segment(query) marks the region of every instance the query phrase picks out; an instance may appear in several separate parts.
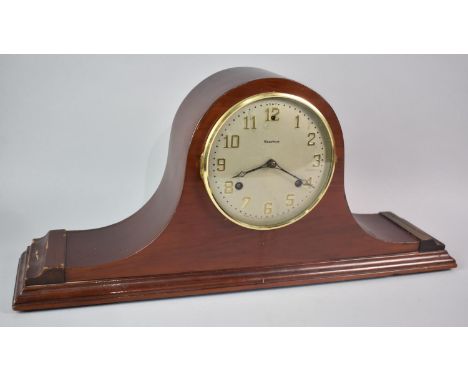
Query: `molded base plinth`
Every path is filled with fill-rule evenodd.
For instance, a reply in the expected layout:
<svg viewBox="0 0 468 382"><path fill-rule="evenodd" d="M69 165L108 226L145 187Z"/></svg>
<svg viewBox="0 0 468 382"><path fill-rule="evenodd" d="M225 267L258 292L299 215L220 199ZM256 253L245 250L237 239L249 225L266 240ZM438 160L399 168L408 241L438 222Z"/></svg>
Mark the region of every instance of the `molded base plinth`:
<svg viewBox="0 0 468 382"><path fill-rule="evenodd" d="M179 274L163 275L148 277L112 279L77 282L68 282L55 284L28 286L24 285L24 274L26 270L25 255L20 260L18 274L13 303L14 309L22 311L68 307L130 301L164 298L277 287L302 285L388 276L450 269L456 267L456 261L444 250L429 252L416 252L331 261L270 267L225 270Z"/></svg>

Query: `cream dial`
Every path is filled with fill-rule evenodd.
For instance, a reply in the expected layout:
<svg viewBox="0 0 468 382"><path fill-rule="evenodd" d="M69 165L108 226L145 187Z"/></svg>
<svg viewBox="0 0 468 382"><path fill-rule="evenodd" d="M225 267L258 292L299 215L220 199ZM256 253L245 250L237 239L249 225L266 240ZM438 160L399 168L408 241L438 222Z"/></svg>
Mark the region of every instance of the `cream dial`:
<svg viewBox="0 0 468 382"><path fill-rule="evenodd" d="M202 175L208 192L216 207L230 220L245 227L255 229L269 229L282 227L298 220L307 214L319 201L328 187L333 173L335 156L333 139L328 123L317 108L303 99L289 94L267 93L251 97L234 106L218 120L208 138L202 158Z"/></svg>

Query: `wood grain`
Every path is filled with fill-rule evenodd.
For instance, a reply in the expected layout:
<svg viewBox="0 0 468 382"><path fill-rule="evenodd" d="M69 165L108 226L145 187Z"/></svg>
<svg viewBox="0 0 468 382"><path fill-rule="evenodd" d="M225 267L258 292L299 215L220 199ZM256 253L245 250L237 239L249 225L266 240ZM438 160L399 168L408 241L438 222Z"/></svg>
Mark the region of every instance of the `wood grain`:
<svg viewBox="0 0 468 382"><path fill-rule="evenodd" d="M434 263L425 263L420 256L421 238L408 228L385 215L352 215L347 204L344 187L344 144L340 123L331 106L316 92L296 82L259 69L235 68L217 73L204 81L192 90L180 106L173 123L166 169L160 185L151 199L135 214L116 224L98 229L66 232L65 267L60 268L58 261L56 271L62 274L64 281L57 283L58 278L31 283L26 271L21 270L29 260L30 251L23 255L20 265L14 303L16 309L35 309L195 294L302 284L451 268L457 265L441 247L434 255L438 260ZM292 225L272 231L255 231L238 226L225 219L217 210L207 195L199 174L200 158L207 136L214 124L230 107L246 97L263 92L282 92L298 95L316 106L329 122L335 140L337 158L335 172L328 191L317 207L302 219ZM349 261L347 269L339 269L324 278L318 273L316 264L334 264ZM293 276L261 283L248 281L251 273L257 275L255 280L270 280L267 276L273 268L278 276L292 271ZM362 261L373 261L374 267L361 272ZM388 264L395 264L394 259L404 259L398 268L393 268ZM215 280L216 287L203 284L206 279ZM149 285L139 296L138 285ZM42 256L49 257L48 251L44 250ZM313 270L302 273L305 268Z"/></svg>
<svg viewBox="0 0 468 382"><path fill-rule="evenodd" d="M95 281L82 281L70 283L42 285L28 288L18 295L14 309L22 311L36 310L143 300L237 291L344 281L443 270L455 267L453 260L444 250L422 255L418 253L413 253L398 255L389 255L330 261L296 265L287 265L242 269L162 275L133 278L107 279Z"/></svg>

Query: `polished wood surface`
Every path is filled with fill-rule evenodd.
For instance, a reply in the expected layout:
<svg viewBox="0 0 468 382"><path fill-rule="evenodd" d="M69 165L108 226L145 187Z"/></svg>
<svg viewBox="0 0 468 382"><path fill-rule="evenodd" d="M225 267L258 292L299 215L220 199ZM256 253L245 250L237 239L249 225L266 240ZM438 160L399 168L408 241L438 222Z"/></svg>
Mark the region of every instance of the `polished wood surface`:
<svg viewBox="0 0 468 382"><path fill-rule="evenodd" d="M421 246L422 241L429 243L430 239L418 235L418 229L389 214L352 215L347 204L344 188L344 143L339 121L330 105L316 92L296 82L262 70L249 68L236 68L217 73L199 84L184 100L175 117L172 129L167 166L159 188L145 206L122 222L101 229L78 231L61 231L63 236L51 235L47 246L31 246L20 260L13 308L26 310L185 295L302 284L446 269L456 266L455 262L442 247ZM328 121L335 139L337 160L334 175L328 191L317 207L300 221L281 229L270 231L254 231L235 225L221 215L208 197L199 174L200 156L209 131L222 114L237 102L251 95L270 91L290 93L300 96L317 106ZM35 281L29 277L32 256L37 256L34 269ZM331 270L325 277L322 269Z"/></svg>
<svg viewBox="0 0 468 382"><path fill-rule="evenodd" d="M107 279L58 284L39 285L21 290L17 283L17 292L18 300L14 307L18 310L34 310L142 300L217 293L290 286L304 285L390 276L444 270L455 267L453 259L444 251L437 251L422 254L417 252L399 255L387 255L352 259L324 261L315 263L239 269L160 275L132 278ZM20 262L18 277L22 275L24 263Z"/></svg>

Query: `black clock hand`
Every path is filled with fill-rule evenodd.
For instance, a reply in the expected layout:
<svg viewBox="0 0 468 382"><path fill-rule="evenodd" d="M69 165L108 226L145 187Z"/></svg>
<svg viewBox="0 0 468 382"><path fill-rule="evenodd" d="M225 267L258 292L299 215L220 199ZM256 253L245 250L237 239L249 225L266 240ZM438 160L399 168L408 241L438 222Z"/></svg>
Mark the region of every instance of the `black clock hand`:
<svg viewBox="0 0 468 382"><path fill-rule="evenodd" d="M295 175L286 170L280 166L278 164L274 159L270 159L262 165L252 169L245 171L241 171L232 178L243 177L249 173L256 171L263 168L272 168L277 169L286 173L296 179L295 186L299 187L303 185L312 186L311 184L307 182Z"/></svg>
<svg viewBox="0 0 468 382"><path fill-rule="evenodd" d="M260 169L270 167L269 164L270 161L273 161L271 160L269 160L262 165L252 169L244 171L240 171L239 173L234 176L232 178L243 177L249 173L256 171Z"/></svg>
<svg viewBox="0 0 468 382"><path fill-rule="evenodd" d="M284 172L289 175L297 179L297 180L301 180L302 182L302 179L286 170L280 166L278 164L275 168L279 169L279 170Z"/></svg>
<svg viewBox="0 0 468 382"><path fill-rule="evenodd" d="M282 171L296 179L295 185L298 187L299 187L302 185L304 185L313 187L310 183L302 179L288 171L283 168L275 161L273 161L273 166L268 166L270 167L278 169L281 171Z"/></svg>

